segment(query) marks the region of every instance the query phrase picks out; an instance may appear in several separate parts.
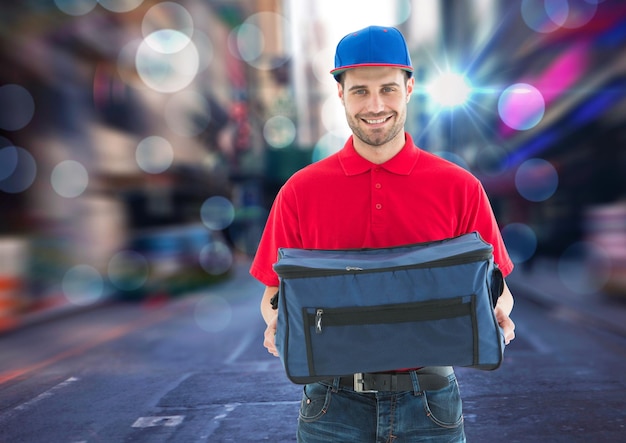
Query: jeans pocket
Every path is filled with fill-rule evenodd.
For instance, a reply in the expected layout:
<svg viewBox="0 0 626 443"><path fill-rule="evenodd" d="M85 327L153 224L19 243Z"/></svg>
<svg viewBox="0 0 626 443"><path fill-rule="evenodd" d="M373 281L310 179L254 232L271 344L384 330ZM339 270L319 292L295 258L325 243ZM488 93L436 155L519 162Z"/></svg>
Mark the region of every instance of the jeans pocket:
<svg viewBox="0 0 626 443"><path fill-rule="evenodd" d="M462 408L462 402L456 376L453 374L448 377L450 384L442 389L434 391L424 391L424 405L427 415L433 422L442 427L449 428L454 428L459 426L463 423Z"/></svg>
<svg viewBox="0 0 626 443"><path fill-rule="evenodd" d="M300 407L299 418L306 422L312 422L317 420L323 416L328 409L331 397L331 387L320 383L315 383L311 384L308 384L303 387L303 393Z"/></svg>

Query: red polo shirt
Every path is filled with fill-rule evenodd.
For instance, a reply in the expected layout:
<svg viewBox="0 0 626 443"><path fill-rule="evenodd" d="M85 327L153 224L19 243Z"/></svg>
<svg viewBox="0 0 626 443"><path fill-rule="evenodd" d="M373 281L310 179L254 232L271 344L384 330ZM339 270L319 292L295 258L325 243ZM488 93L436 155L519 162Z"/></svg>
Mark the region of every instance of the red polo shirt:
<svg viewBox="0 0 626 443"><path fill-rule="evenodd" d="M355 152L352 136L341 151L306 167L295 173L283 186L276 197L250 271L252 275L267 286L278 286L279 280L272 267L277 260L278 247L288 247L314 249L333 249L387 247L448 238L478 230L483 239L494 246L494 258L505 276L512 271L513 265L505 248L487 196L479 180L461 167L416 147L407 133L405 146L395 157L380 165L373 164Z"/></svg>

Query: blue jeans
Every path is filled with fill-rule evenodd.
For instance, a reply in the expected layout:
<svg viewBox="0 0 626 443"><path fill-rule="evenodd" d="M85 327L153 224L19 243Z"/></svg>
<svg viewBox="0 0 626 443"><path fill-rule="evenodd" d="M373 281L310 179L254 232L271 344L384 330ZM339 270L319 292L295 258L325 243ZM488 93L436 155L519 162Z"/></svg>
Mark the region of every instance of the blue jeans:
<svg viewBox="0 0 626 443"><path fill-rule="evenodd" d="M465 443L463 423L462 406L456 375L452 374L447 377L450 382L447 387L434 391L420 391L418 386L414 386L414 391L394 392L360 393L348 388L340 387L338 380L305 385L301 403L298 423L297 438L300 443L356 442L363 443L401 443L428 442Z"/></svg>

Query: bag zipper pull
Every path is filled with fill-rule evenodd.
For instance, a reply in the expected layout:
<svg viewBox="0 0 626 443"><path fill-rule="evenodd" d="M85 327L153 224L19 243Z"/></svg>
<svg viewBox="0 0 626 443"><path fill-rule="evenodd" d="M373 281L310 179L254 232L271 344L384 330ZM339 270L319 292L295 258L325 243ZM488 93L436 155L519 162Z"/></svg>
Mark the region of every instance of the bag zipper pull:
<svg viewBox="0 0 626 443"><path fill-rule="evenodd" d="M317 334L321 334L322 332L322 321L323 309L318 309L316 310L315 323L315 329Z"/></svg>

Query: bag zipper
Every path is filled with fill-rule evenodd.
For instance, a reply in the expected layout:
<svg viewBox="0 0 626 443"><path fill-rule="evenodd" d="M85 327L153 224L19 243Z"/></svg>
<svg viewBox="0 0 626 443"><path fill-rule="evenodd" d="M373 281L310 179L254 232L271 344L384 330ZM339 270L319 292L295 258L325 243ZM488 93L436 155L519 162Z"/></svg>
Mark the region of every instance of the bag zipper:
<svg viewBox="0 0 626 443"><path fill-rule="evenodd" d="M274 268L278 275L283 278L296 278L321 277L356 274L362 272L374 273L426 268L433 267L443 267L469 263L490 259L492 252L491 248L479 251L470 251L453 256L422 263L366 269L361 267L348 265L341 269L331 269L315 268L299 265L278 265Z"/></svg>
<svg viewBox="0 0 626 443"><path fill-rule="evenodd" d="M471 315L475 295L458 297L444 300L434 300L378 306L350 307L336 308L315 308L315 313L309 314L309 325L312 320L316 334L321 334L326 326L350 326L428 321L447 319Z"/></svg>

